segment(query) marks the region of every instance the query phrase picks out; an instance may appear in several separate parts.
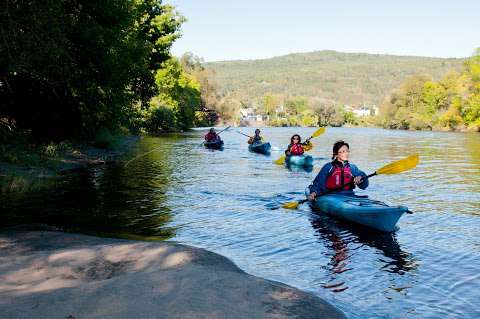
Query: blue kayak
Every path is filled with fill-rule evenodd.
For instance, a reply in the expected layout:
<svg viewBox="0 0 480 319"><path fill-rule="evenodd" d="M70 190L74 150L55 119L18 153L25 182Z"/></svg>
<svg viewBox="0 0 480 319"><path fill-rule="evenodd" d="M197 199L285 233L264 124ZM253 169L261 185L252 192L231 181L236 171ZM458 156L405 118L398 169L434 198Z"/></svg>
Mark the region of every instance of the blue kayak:
<svg viewBox="0 0 480 319"><path fill-rule="evenodd" d="M286 165L308 166L313 166L313 157L310 155L292 155L290 156L286 156L286 157L285 161Z"/></svg>
<svg viewBox="0 0 480 319"><path fill-rule="evenodd" d="M251 152L254 152L264 154L269 154L270 152L271 146L269 142L265 142L267 143L258 143L250 144L249 147L248 147Z"/></svg>
<svg viewBox="0 0 480 319"><path fill-rule="evenodd" d="M367 197L342 195L338 194L327 194L316 198L316 200L310 203L313 209L331 216L373 228L385 232L391 232L395 231L395 226L397 222L404 213L408 211L408 208L404 206L390 206L380 201L372 200Z"/></svg>
<svg viewBox="0 0 480 319"><path fill-rule="evenodd" d="M206 141L203 143L206 148L213 149L219 149L223 148L223 146L224 142L221 140L214 140L216 141L212 141L208 142Z"/></svg>

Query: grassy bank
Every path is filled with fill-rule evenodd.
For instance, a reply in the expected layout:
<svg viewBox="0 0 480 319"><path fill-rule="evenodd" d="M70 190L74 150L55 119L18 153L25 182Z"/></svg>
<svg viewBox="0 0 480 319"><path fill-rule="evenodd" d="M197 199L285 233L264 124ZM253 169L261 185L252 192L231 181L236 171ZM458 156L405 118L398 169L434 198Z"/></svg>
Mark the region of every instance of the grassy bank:
<svg viewBox="0 0 480 319"><path fill-rule="evenodd" d="M86 166L99 165L118 160L120 156L132 147L137 141L138 137L127 135L100 134L95 140L90 142L69 140L59 141L37 141L28 134L16 132L3 141L0 145L0 193L21 192L48 186L58 175L65 171Z"/></svg>

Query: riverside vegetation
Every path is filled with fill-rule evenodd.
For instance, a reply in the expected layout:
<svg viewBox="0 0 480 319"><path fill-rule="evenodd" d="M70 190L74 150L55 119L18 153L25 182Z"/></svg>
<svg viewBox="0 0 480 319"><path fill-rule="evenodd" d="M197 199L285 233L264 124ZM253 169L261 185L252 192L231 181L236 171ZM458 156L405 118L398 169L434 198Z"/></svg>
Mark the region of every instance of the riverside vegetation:
<svg viewBox="0 0 480 319"><path fill-rule="evenodd" d="M159 0L86 2L45 1L35 1L28 3L8 0L0 9L2 43L0 51L0 162L4 162L3 171L12 172L10 165L52 166L52 159L82 153L90 146L111 148L119 144L126 134L148 133L152 134L184 130L194 126L212 124L217 120L215 112L208 112L206 105L215 105L216 95L200 59L192 54L187 54L178 59L169 53L173 42L181 36L180 28L185 19L173 6L164 4Z"/></svg>
<svg viewBox="0 0 480 319"><path fill-rule="evenodd" d="M270 119L267 124L274 126L338 126L347 125L378 126L388 128L409 129L478 130L480 126L479 90L480 86L480 51L476 50L472 57L464 59L450 59L381 55L327 51L294 54L262 60L214 62L206 65L215 71L214 77L219 84L220 95L228 96L235 108L250 107L256 108L258 113L269 115ZM356 106L379 106L379 115L359 119L345 105Z"/></svg>

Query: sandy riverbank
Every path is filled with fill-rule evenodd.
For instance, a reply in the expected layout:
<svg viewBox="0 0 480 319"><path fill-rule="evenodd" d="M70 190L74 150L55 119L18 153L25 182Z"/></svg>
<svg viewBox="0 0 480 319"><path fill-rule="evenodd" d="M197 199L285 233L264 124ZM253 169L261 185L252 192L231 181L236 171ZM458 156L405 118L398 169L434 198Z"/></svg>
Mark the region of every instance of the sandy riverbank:
<svg viewBox="0 0 480 319"><path fill-rule="evenodd" d="M147 242L105 238L51 231L3 230L0 234L0 318L73 318L77 319L92 318L345 318L342 312L318 297L280 283L267 280L247 274L226 258L208 251L170 242Z"/></svg>

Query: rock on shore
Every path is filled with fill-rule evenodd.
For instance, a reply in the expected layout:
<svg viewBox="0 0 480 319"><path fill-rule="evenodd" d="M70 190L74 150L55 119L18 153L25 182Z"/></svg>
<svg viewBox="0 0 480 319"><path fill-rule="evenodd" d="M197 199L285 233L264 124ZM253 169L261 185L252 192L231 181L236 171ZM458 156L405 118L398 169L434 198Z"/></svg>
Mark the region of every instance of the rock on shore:
<svg viewBox="0 0 480 319"><path fill-rule="evenodd" d="M59 318L63 319L106 318L346 318L341 311L319 298L284 284L255 277L244 272L226 258L206 250L169 242L147 242L105 238L51 231L26 231L11 230L0 232L0 318Z"/></svg>

